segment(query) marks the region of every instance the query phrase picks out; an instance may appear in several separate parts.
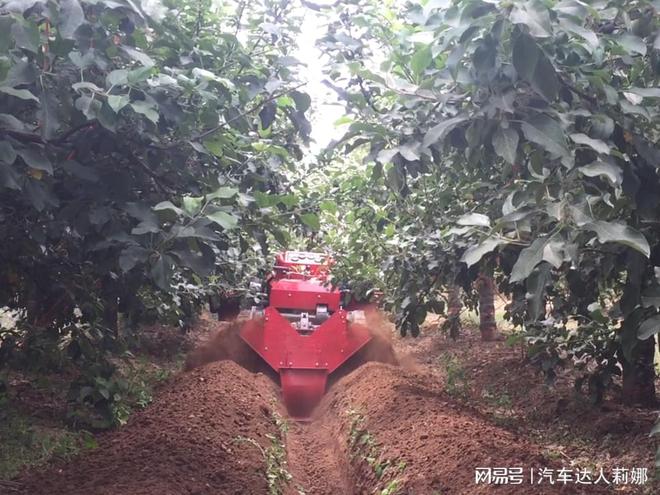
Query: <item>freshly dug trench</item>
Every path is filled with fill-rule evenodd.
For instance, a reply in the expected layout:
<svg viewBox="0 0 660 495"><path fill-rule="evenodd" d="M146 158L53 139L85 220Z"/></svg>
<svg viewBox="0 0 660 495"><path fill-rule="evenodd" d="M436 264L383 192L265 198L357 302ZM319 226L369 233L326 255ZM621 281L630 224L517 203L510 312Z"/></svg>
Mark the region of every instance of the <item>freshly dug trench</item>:
<svg viewBox="0 0 660 495"><path fill-rule="evenodd" d="M252 349L240 337L240 330L247 320L246 318L238 318L230 323L218 323L219 330L206 342L195 349L187 356L184 369L188 371L215 361L231 360L250 371L263 373L270 377L275 383L279 383L279 375ZM393 347L391 325L387 320L384 314L373 308L366 308L365 313L366 321L355 325L366 325L371 336L371 340L328 377L327 389L331 388L333 384L365 363L373 361L397 365L399 361Z"/></svg>
<svg viewBox="0 0 660 495"><path fill-rule="evenodd" d="M475 467L522 467L527 477L531 468L559 468L554 461L544 458L540 448L489 422L475 413L456 404L442 389L437 377L423 371L415 371L379 363L367 363L334 385L317 410L314 426L331 430L339 440L340 452L336 455L342 460L354 495L379 493L388 488L396 487L395 493L459 495L491 494L497 488L497 493L515 494L540 493L547 495L562 493L583 493L581 485L530 485L527 478L526 483L518 487L475 484ZM589 485L589 493L607 493L603 487Z"/></svg>
<svg viewBox="0 0 660 495"><path fill-rule="evenodd" d="M132 416L125 427L102 436L97 449L65 463L54 464L44 469L26 473L18 480L25 495L110 495L225 494L268 493L263 455L250 441L255 441L265 449L270 443L266 435L277 433L271 411L275 389L271 381L261 375L254 375L231 361L222 361L179 375L164 389L147 409ZM250 442L236 441L240 437L248 438Z"/></svg>

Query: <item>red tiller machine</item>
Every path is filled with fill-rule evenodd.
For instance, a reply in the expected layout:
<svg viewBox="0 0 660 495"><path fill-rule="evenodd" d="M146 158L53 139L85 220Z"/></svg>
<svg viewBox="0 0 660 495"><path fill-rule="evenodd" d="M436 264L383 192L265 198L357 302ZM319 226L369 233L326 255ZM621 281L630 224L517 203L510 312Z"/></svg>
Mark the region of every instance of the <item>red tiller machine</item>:
<svg viewBox="0 0 660 495"><path fill-rule="evenodd" d="M268 305L262 310L252 308L251 317L240 330L240 337L279 374L284 401L290 415L295 418L307 418L325 392L328 376L371 340L371 336L364 322L364 311L347 311L341 305L342 291L327 286L328 273L332 260L325 254L295 251L287 251L278 255L272 276L267 282L269 287Z"/></svg>

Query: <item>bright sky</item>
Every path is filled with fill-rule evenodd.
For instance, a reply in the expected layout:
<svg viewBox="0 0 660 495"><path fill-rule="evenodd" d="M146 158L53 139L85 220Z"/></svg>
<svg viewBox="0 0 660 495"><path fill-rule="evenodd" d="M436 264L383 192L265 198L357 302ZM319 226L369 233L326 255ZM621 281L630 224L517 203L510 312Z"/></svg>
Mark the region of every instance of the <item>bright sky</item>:
<svg viewBox="0 0 660 495"><path fill-rule="evenodd" d="M311 111L308 115L312 124L312 142L310 146L310 152L314 155L326 146L331 140L340 138L345 131L345 126L338 128L334 126L334 122L345 114L345 108L338 100L334 92L321 83L324 78L322 53L316 46L317 39L325 33L325 21L322 14L316 11L303 7L304 20L298 39L298 47L294 55L307 68L301 70L301 75L309 83L302 89L308 93L312 99L312 106ZM141 0L141 5L149 15L159 18L166 13L162 4L162 0ZM314 0L317 5L329 4L334 3L334 0ZM223 4L223 0L214 0L214 6L219 7Z"/></svg>
<svg viewBox="0 0 660 495"><path fill-rule="evenodd" d="M338 100L335 94L321 82L325 77L323 72L324 62L321 51L316 47L316 41L325 31L324 20L320 14L310 9L306 9L302 28L298 41L298 48L294 56L300 60L307 68L302 74L308 82L304 89L312 99L312 106L310 118L312 125L312 136L313 142L310 147L313 154L317 153L333 139L338 139L345 131L345 127L336 128L333 123L345 114L345 108Z"/></svg>

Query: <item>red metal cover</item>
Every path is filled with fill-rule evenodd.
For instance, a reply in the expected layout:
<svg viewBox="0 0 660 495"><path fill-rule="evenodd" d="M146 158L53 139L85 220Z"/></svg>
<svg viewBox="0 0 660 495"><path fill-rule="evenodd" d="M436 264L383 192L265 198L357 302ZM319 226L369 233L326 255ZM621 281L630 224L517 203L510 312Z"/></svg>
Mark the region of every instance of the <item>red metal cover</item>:
<svg viewBox="0 0 660 495"><path fill-rule="evenodd" d="M327 305L330 312L338 311L340 305L341 295L339 291L335 290L331 290L315 281L284 279L272 281L269 298L269 305L276 308L285 309L294 309L311 312L315 311L317 305Z"/></svg>
<svg viewBox="0 0 660 495"><path fill-rule="evenodd" d="M293 416L305 416L318 402L325 391L327 376L331 373L369 341L371 337L367 328L361 325L348 323L346 310L338 310L312 333L308 335L301 334L272 306L265 309L263 320L251 320L246 322L240 333L242 339L254 350L275 370L280 374L285 404Z"/></svg>

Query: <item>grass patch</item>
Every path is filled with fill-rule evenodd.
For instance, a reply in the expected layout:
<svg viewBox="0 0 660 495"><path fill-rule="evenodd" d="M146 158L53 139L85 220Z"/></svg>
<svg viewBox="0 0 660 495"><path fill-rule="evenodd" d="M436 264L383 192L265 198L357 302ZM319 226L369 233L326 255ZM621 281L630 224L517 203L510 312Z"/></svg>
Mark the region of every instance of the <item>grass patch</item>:
<svg viewBox="0 0 660 495"><path fill-rule="evenodd" d="M470 389L468 377L462 364L458 357L454 355L443 355L439 359L446 378L445 383L445 389L448 394L454 397L463 398L467 398Z"/></svg>
<svg viewBox="0 0 660 495"><path fill-rule="evenodd" d="M96 448L97 444L93 435L86 431L70 431L64 428L47 427L38 423L31 418L19 414L6 408L0 416L0 479L10 479L17 475L22 469L43 464L53 459L67 459L85 450Z"/></svg>
<svg viewBox="0 0 660 495"><path fill-rule="evenodd" d="M480 324L480 317L477 311L464 308L459 316L463 327L478 329ZM499 331L508 331L513 330L513 326L509 321L504 318L505 312L504 305L496 299L495 310L495 321Z"/></svg>
<svg viewBox="0 0 660 495"><path fill-rule="evenodd" d="M99 377L82 389L79 396L68 397L64 382L54 381L48 376L40 373L22 374L23 381L28 381L31 388L37 394L26 403L13 402L6 377L0 375L0 479L10 479L24 469L44 464L51 460L66 459L86 450L97 447L94 435L87 430L105 429L125 424L133 411L145 408L153 399L154 390L170 377L176 366L161 366L151 362L145 357L135 357L130 354L124 358L117 360L118 371L109 380ZM30 411L31 401L38 401L43 390L56 397L62 410L68 410L68 417L53 417L46 421L31 416L23 411ZM113 398L108 417L102 417L90 399L108 400L109 396Z"/></svg>
<svg viewBox="0 0 660 495"><path fill-rule="evenodd" d="M499 409L503 409L510 410L513 404L510 395L506 392L499 392L492 389L486 389L482 391L482 397L488 404Z"/></svg>

